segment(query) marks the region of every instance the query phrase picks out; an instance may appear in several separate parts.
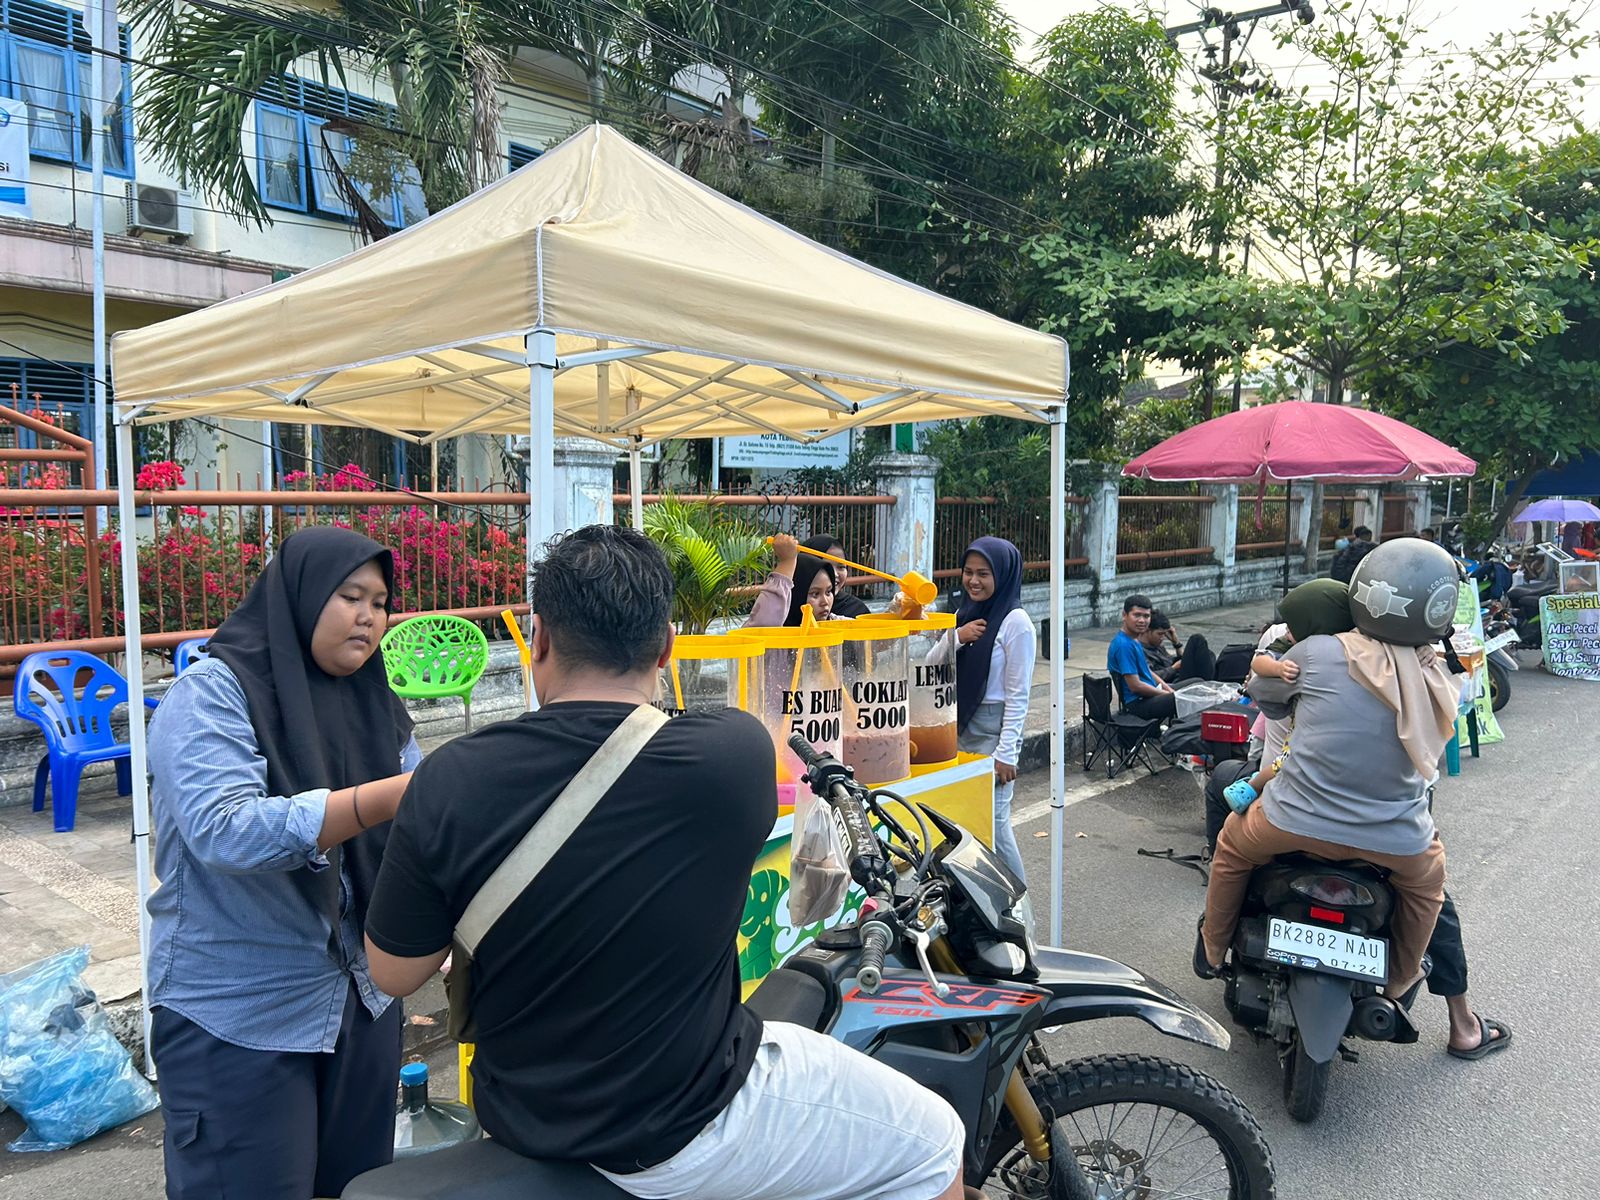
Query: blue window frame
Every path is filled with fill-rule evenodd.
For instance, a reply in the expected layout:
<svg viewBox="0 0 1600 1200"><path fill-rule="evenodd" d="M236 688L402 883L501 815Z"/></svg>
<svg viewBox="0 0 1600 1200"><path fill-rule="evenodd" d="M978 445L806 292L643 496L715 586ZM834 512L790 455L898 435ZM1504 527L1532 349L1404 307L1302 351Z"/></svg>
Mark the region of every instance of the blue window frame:
<svg viewBox="0 0 1600 1200"><path fill-rule="evenodd" d="M90 169L92 119L88 111L89 80L95 57L81 13L41 0L0 0L0 94L26 102L30 111L30 156ZM126 59L132 51L127 26L119 26L119 48L125 60L121 66L121 87L112 111L105 117L106 143L105 170L111 175L133 178L134 140L131 113L131 69Z"/></svg>
<svg viewBox="0 0 1600 1200"><path fill-rule="evenodd" d="M345 169L356 149L357 139L349 134L324 132L330 118L347 117L374 125L393 125L396 114L391 106L293 76L281 76L261 88L256 105L257 187L265 205L338 220L352 220L352 206L339 189L333 168ZM380 190L353 180L364 201L392 228L414 224L428 215L416 166L408 164L392 187Z"/></svg>
<svg viewBox="0 0 1600 1200"><path fill-rule="evenodd" d="M542 155L542 150L513 142L508 145L508 161L509 169L513 171L533 161Z"/></svg>
<svg viewBox="0 0 1600 1200"><path fill-rule="evenodd" d="M93 382L91 364L55 363L26 358L0 358L0 403L26 413L39 409L68 433L92 438ZM31 449L55 445L28 428L0 425L0 447ZM82 486L81 468L72 463L69 468L74 486Z"/></svg>

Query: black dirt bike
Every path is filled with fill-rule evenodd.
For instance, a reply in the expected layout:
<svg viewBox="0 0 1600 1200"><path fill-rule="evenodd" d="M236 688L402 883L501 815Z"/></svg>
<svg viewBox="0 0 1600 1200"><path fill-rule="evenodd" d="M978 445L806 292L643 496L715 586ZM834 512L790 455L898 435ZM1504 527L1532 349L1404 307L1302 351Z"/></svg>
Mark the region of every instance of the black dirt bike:
<svg viewBox="0 0 1600 1200"><path fill-rule="evenodd" d="M1126 1053L1055 1062L1038 1036L1047 1030L1106 1017L1139 1017L1164 1034L1226 1049L1228 1032L1208 1015L1135 968L1098 956L1036 946L1024 923L1022 883L971 833L936 813L855 782L851 770L795 736L790 744L807 767L809 788L831 805L854 880L869 896L858 923L826 933L765 978L747 1003L763 1018L813 1028L898 1069L947 1100L963 1120L965 1182L992 1195L1043 1200L1272 1200L1276 1193L1270 1154L1257 1121L1227 1088L1201 1071L1160 1058ZM526 1160L486 1140L366 1173L345 1189L344 1200L627 1200L624 1193L583 1163Z"/></svg>

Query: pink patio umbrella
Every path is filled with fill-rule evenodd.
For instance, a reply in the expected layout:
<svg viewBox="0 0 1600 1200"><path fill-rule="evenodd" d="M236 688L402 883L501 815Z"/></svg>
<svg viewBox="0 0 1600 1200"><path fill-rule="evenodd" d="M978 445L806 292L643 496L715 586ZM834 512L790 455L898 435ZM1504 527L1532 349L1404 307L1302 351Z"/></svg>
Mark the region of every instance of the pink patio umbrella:
<svg viewBox="0 0 1600 1200"><path fill-rule="evenodd" d="M1397 420L1372 411L1340 405L1292 401L1258 406L1205 421L1159 444L1124 466L1122 475L1153 480L1262 484L1303 480L1352 483L1377 483L1475 474L1477 462L1448 445Z"/></svg>
<svg viewBox="0 0 1600 1200"><path fill-rule="evenodd" d="M1124 476L1167 482L1257 483L1261 490L1274 481L1290 485L1297 480L1342 483L1378 483L1475 474L1477 462L1448 445L1400 421L1363 409L1340 405L1291 401L1258 406L1203 422L1163 442L1131 461L1121 470ZM1288 583L1289 559L1286 503L1284 586Z"/></svg>

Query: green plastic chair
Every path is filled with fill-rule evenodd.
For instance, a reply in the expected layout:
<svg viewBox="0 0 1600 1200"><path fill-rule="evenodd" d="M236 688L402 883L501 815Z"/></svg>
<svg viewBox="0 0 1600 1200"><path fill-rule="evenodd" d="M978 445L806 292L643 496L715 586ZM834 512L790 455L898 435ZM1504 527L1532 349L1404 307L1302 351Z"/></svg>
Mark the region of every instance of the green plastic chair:
<svg viewBox="0 0 1600 1200"><path fill-rule="evenodd" d="M471 694L487 666L488 642L480 628L463 618L447 614L411 618L391 628L380 642L390 686L395 693L406 699L435 699L457 696L463 700L466 732L471 732Z"/></svg>

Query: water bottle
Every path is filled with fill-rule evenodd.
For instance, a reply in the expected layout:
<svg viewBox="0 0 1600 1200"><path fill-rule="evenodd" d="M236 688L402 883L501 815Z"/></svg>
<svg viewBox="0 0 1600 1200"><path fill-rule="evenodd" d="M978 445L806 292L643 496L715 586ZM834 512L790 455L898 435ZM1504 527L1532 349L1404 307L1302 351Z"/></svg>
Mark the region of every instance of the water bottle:
<svg viewBox="0 0 1600 1200"><path fill-rule="evenodd" d="M430 1101L428 1093L428 1068L425 1062L411 1062L400 1069L401 1098L397 1110L394 1147L395 1159L427 1154L463 1142L479 1139L483 1135L476 1117L466 1105L444 1101Z"/></svg>

